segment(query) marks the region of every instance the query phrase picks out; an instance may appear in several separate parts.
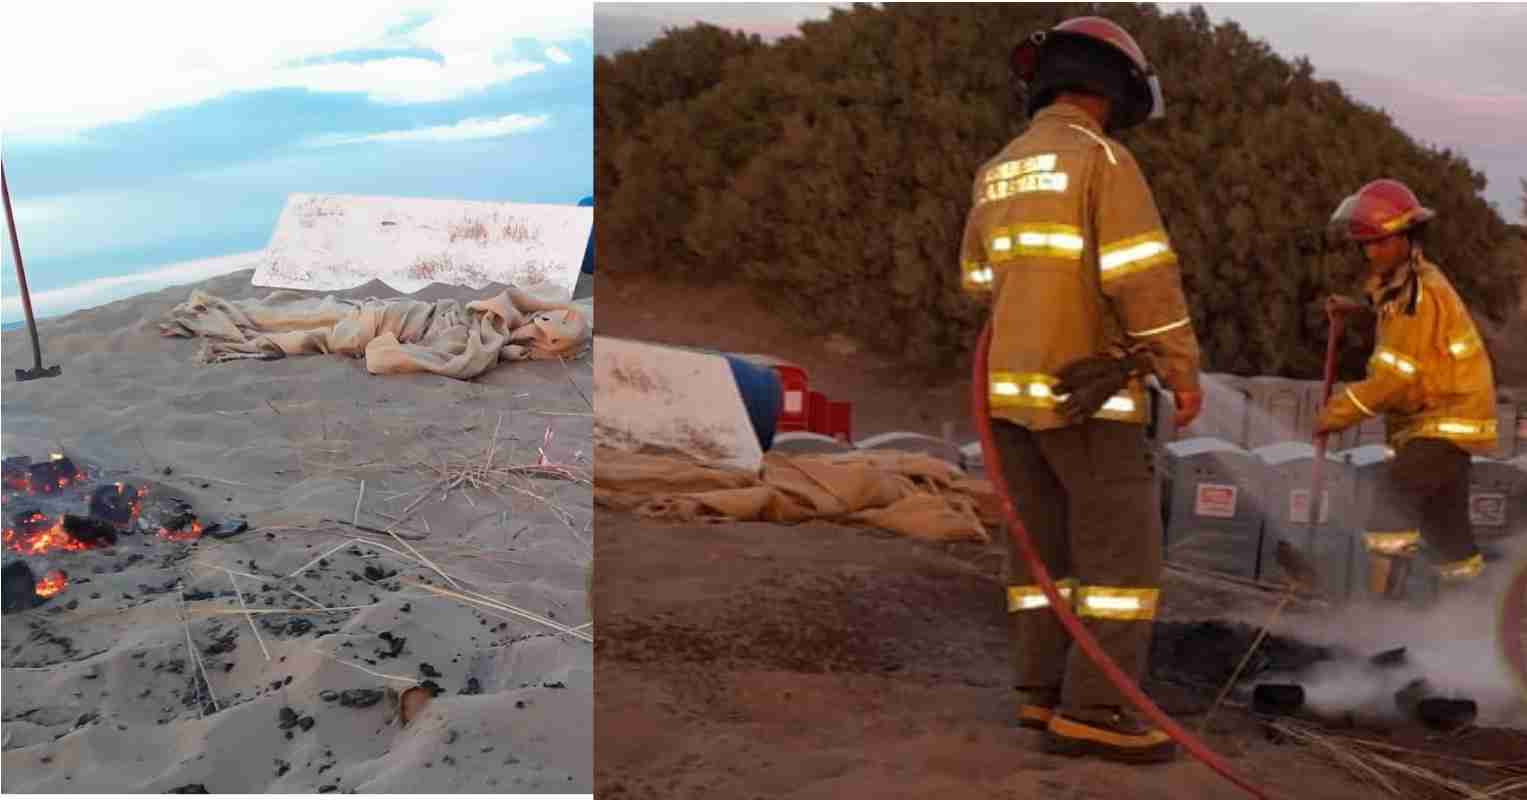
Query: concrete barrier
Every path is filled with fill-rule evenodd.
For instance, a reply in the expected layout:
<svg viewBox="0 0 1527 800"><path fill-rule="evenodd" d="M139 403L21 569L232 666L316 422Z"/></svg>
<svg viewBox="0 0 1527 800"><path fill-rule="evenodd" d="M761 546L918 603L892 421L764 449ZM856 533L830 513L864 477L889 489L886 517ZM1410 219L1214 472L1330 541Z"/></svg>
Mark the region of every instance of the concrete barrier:
<svg viewBox="0 0 1527 800"><path fill-rule="evenodd" d="M1227 441L1212 437L1203 437L1165 444L1167 460L1165 492L1169 509L1164 547L1167 559L1195 566L1250 578L1256 575L1263 526L1262 489L1265 474L1262 464L1248 452Z"/></svg>
<svg viewBox="0 0 1527 800"><path fill-rule="evenodd" d="M1262 505L1265 511L1265 524L1259 560L1258 578L1283 578L1274 556L1277 544L1281 540L1308 555L1312 535L1314 539L1313 564L1319 573L1320 588L1328 598L1345 599L1351 595L1355 575L1356 527L1362 523L1353 515L1356 493L1356 474L1352 467L1340 458L1328 452L1322 470L1322 497L1313 530L1311 526L1311 482L1315 448L1309 443L1284 441L1254 450L1252 454L1263 463Z"/></svg>

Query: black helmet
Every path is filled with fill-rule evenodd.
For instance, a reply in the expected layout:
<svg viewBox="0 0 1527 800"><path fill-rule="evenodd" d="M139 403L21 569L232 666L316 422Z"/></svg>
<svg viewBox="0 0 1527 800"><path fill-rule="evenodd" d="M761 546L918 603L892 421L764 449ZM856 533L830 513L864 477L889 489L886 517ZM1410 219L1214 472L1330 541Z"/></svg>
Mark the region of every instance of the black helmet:
<svg viewBox="0 0 1527 800"><path fill-rule="evenodd" d="M1010 60L1014 74L1028 89L1027 112L1031 116L1049 103L1062 91L1077 90L1108 97L1112 106L1107 126L1114 130L1121 130L1164 115L1164 103L1157 78L1137 43L1124 29L1107 19L1093 16L1069 19L1048 30L1035 32L1015 47Z"/></svg>

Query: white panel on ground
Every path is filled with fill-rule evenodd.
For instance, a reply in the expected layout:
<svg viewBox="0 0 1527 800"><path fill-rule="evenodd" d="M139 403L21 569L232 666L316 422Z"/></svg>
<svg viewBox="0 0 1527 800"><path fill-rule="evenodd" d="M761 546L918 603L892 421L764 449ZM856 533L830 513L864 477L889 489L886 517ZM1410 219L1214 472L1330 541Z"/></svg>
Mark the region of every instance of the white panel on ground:
<svg viewBox="0 0 1527 800"><path fill-rule="evenodd" d="M256 286L324 291L344 290L376 279L401 292L412 293L434 282L478 288L493 282L517 286L545 299L562 302L570 301L593 225L593 208L563 205L366 196L294 194L289 197L252 281Z"/></svg>
<svg viewBox="0 0 1527 800"><path fill-rule="evenodd" d="M760 470L763 454L728 363L722 356L630 340L595 336L593 368L595 415L594 438L596 444L630 452L647 452L683 455L704 463L752 472Z"/></svg>

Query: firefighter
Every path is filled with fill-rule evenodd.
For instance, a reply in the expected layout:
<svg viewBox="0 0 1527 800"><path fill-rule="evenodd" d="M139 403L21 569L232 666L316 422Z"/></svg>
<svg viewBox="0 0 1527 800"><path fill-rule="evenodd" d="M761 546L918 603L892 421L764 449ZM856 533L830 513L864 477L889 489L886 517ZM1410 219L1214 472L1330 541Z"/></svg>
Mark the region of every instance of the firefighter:
<svg viewBox="0 0 1527 800"><path fill-rule="evenodd" d="M1496 445L1495 391L1491 363L1471 315L1443 272L1422 254L1423 233L1436 213L1422 205L1406 184L1388 179L1371 181L1341 203L1330 219L1335 232L1361 247L1368 267L1363 287L1366 303L1339 296L1328 299L1327 310L1332 313L1368 312L1377 315L1377 341L1364 379L1333 393L1316 422L1316 435L1338 432L1371 416L1385 415L1386 438L1395 455L1362 537L1369 556L1370 590L1383 597L1400 597L1422 541L1438 560L1435 576L1445 585L1459 586L1478 576L1485 566L1469 521L1469 474L1472 455L1488 453Z"/></svg>
<svg viewBox="0 0 1527 800"><path fill-rule="evenodd" d="M1012 52L1014 76L1025 88L1030 126L977 171L961 251L962 288L991 302L992 326L987 387L998 457L1028 531L1063 596L1111 658L1135 680L1145 673L1152 623L1158 605L1163 539L1152 460L1144 433L1148 408L1143 379L1152 373L1174 394L1177 426L1187 426L1200 411L1199 349L1170 240L1147 182L1130 151L1109 135L1161 115L1163 106L1158 83L1140 48L1128 33L1107 19L1081 16L1022 41ZM1046 750L1132 761L1167 761L1177 754L1170 737L1140 720L1126 699L1070 640L1016 548L1012 549L1006 598L1013 633L1020 724L1043 730Z"/></svg>

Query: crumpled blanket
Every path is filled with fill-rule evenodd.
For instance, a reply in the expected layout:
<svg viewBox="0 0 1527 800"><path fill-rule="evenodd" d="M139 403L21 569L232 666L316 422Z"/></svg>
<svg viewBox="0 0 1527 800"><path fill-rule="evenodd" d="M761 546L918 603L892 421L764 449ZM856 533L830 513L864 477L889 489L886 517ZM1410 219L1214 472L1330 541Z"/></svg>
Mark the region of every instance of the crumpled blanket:
<svg viewBox="0 0 1527 800"><path fill-rule="evenodd" d="M990 542L988 529L998 526L998 506L990 482L966 478L957 467L929 455L891 451L822 455L765 454L760 476L701 464L680 457L632 453L596 447L594 463L595 504L660 520L695 522L757 521L791 524L817 520L872 527L923 540Z"/></svg>
<svg viewBox="0 0 1527 800"><path fill-rule="evenodd" d="M295 355L340 353L364 358L370 374L431 373L468 381L505 361L574 357L592 342L592 305L547 302L512 287L492 297L462 304L452 300L429 302L405 298L349 300L329 295L319 298L301 292L280 290L258 299L231 301L197 290L169 312L159 325L162 336L202 337L203 341L196 360L204 364L241 359L278 359Z"/></svg>

